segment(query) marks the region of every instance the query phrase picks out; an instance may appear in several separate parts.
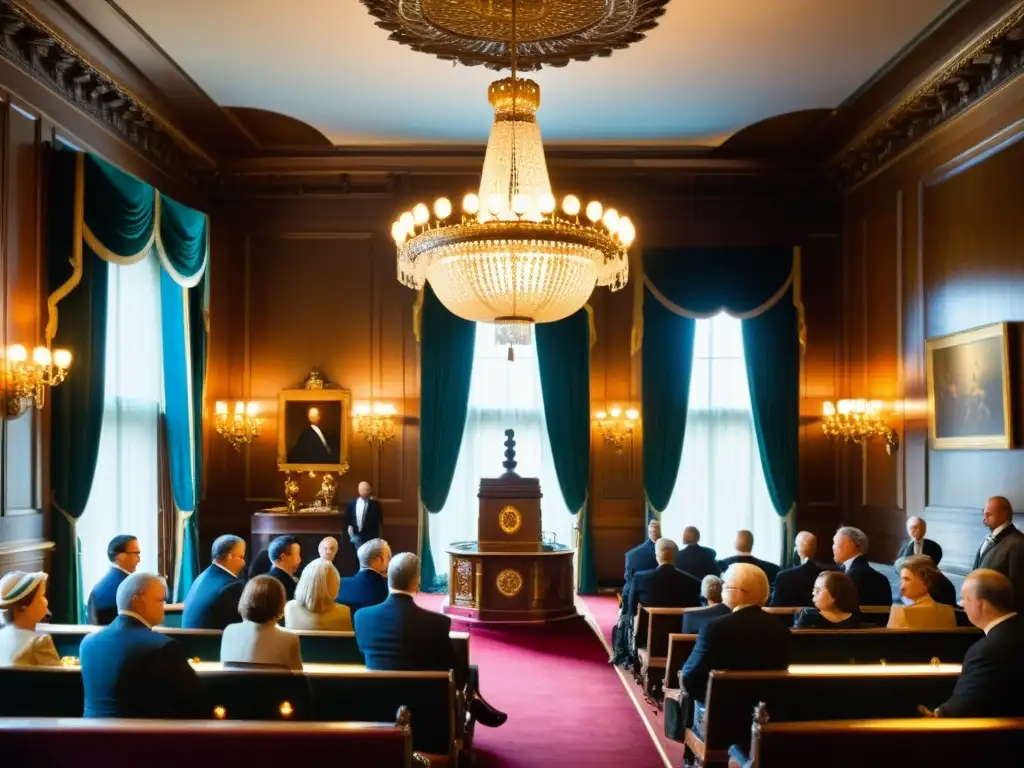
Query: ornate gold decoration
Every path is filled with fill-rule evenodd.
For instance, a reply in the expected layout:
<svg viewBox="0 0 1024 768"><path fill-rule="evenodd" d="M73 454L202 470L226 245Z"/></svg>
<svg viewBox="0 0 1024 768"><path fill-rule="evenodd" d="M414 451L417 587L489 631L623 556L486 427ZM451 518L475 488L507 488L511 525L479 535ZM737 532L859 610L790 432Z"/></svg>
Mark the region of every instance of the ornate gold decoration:
<svg viewBox="0 0 1024 768"><path fill-rule="evenodd" d="M639 412L634 408L623 409L614 403L607 411L599 411L595 413L594 420L596 426L604 439L613 446L616 454L622 454L626 441L632 437L636 423L639 418Z"/></svg>
<svg viewBox="0 0 1024 768"><path fill-rule="evenodd" d="M333 476L329 473L325 473L322 480L320 489L315 498L314 507L323 507L329 510L333 508L333 501L336 490Z"/></svg>
<svg viewBox="0 0 1024 768"><path fill-rule="evenodd" d="M18 417L33 407L40 410L44 407L47 388L59 385L65 380L72 358L71 353L65 349L52 350L46 346L37 346L33 351L30 361L26 347L15 343L0 351L0 358L3 362L3 397L6 402L6 410L9 417Z"/></svg>
<svg viewBox="0 0 1024 768"><path fill-rule="evenodd" d="M262 420L259 416L259 407L257 403L250 401L236 401L233 413L229 415L228 403L224 401L217 401L215 407L215 424L217 433L223 436L235 450L240 452L243 445L249 444L254 438L259 436L262 425Z"/></svg>
<svg viewBox="0 0 1024 768"><path fill-rule="evenodd" d="M285 474L284 488L287 504L288 512L292 514L297 513L298 509L298 503L297 498L300 488L299 483L292 476L292 472L288 471Z"/></svg>
<svg viewBox="0 0 1024 768"><path fill-rule="evenodd" d="M524 584L523 579L520 573L513 569L504 569L498 575L496 581L496 586L499 592L504 596L510 598L515 597L521 590Z"/></svg>
<svg viewBox="0 0 1024 768"><path fill-rule="evenodd" d="M80 662L78 657L70 656L62 656L60 660L61 665L67 667L76 667L80 666Z"/></svg>
<svg viewBox="0 0 1024 768"><path fill-rule="evenodd" d="M899 447L898 434L890 428L881 416L882 402L875 400L869 401L862 399L839 400L836 405L830 401L823 403L822 412L822 430L830 439L841 438L847 442L851 441L857 444L863 444L874 438L885 439L887 454L892 455Z"/></svg>
<svg viewBox="0 0 1024 768"><path fill-rule="evenodd" d="M351 391L329 384L319 372L313 370L305 380L301 388L281 390L278 394L278 454L277 461L279 470L318 473L331 472L336 478L346 474L350 467L348 462L352 404ZM298 407L308 412L314 409L318 411L323 403L339 403L339 419L323 427L325 432L338 432L340 456L336 462L308 464L288 461L289 441L287 430L289 405L299 403Z"/></svg>
<svg viewBox="0 0 1024 768"><path fill-rule="evenodd" d="M456 558L453 564L453 570L455 575L454 594L457 601L472 601L474 597L473 584L473 577L474 569L472 561Z"/></svg>
<svg viewBox="0 0 1024 768"><path fill-rule="evenodd" d="M595 56L606 56L641 40L656 26L668 0L517 0L518 59L522 70L537 70L543 65L561 67L573 60L588 60ZM467 0L457 3L450 0L362 0L370 13L378 19L376 25L390 32L390 39L419 51L469 66L482 65L497 70L508 67L512 36L513 0Z"/></svg>
<svg viewBox="0 0 1024 768"><path fill-rule="evenodd" d="M358 402L353 404L353 419L357 433L363 436L366 441L372 445L376 443L379 448L395 437L396 429L392 418L397 413L393 404L381 402Z"/></svg>
<svg viewBox="0 0 1024 768"><path fill-rule="evenodd" d="M507 505L500 510L498 520L499 526L504 533L511 535L515 534L520 530L522 523L522 516L518 509L511 505Z"/></svg>

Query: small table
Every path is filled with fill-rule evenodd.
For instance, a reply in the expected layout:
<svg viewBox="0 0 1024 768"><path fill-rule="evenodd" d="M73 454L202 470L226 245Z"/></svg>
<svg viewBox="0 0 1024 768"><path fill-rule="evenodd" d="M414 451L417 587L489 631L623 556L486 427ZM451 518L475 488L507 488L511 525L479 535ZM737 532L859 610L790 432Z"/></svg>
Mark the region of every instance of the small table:
<svg viewBox="0 0 1024 768"><path fill-rule="evenodd" d="M339 509L312 512L288 513L286 506L261 510L251 516L251 536L249 558L252 567L256 565L258 556L266 550L273 539L281 535L292 535L299 541L302 554L302 567L319 556L318 545L325 536L334 536L340 547L333 563L343 577L354 575L359 567L355 550L349 538L343 515ZM256 568L251 574L266 572L269 568L264 569Z"/></svg>

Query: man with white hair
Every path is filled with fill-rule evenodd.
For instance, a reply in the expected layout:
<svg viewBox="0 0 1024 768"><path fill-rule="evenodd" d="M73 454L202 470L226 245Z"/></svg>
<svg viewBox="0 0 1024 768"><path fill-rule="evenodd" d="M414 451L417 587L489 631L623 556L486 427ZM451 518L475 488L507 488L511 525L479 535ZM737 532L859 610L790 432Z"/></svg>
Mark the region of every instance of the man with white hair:
<svg viewBox="0 0 1024 768"><path fill-rule="evenodd" d="M336 602L347 606L354 619L360 609L382 603L387 599L389 593L387 576L389 564L391 560L391 551L387 541L378 538L369 540L358 548L357 555L361 569L353 576L342 579L341 587Z"/></svg>
<svg viewBox="0 0 1024 768"><path fill-rule="evenodd" d="M336 538L332 536L327 536L321 540L318 546L318 551L319 557L333 564L333 562L338 552L339 548L338 542Z"/></svg>
<svg viewBox="0 0 1024 768"><path fill-rule="evenodd" d="M153 631L153 627L163 622L166 590L163 580L154 574L137 571L124 579L118 588L116 598L119 616L108 626L83 638L80 650L81 672L85 695L84 718L140 718L157 719L180 718L206 718L210 713L201 681L189 664L183 647L172 637Z"/></svg>
<svg viewBox="0 0 1024 768"><path fill-rule="evenodd" d="M850 526L843 526L838 529L833 539L833 553L835 561L847 574L857 588L861 606L891 606L893 602L892 586L886 576L872 568L866 556L868 549L868 538L860 529Z"/></svg>
<svg viewBox="0 0 1024 768"><path fill-rule="evenodd" d="M769 605L788 607L794 606L803 607L812 607L813 590L816 579L823 569L814 559L817 549L817 538L809 531L800 531L795 538L795 548L801 564L795 567L780 571L773 584L772 594Z"/></svg>
<svg viewBox="0 0 1024 768"><path fill-rule="evenodd" d="M770 587L767 577L762 569L750 563L737 563L730 566L723 575L723 598L731 613L708 623L699 631L696 644L682 670L683 687L695 702L703 704L709 675L712 670L785 670L789 664L791 637L789 629L775 617L760 609L768 600ZM695 709L695 723L699 720Z"/></svg>
<svg viewBox="0 0 1024 768"><path fill-rule="evenodd" d="M698 634L701 628L711 621L731 613L731 609L723 602L723 584L720 576L709 574L702 579L701 586L701 596L706 602L706 607L684 612L681 631L685 634Z"/></svg>
<svg viewBox="0 0 1024 768"><path fill-rule="evenodd" d="M906 522L906 529L910 539L897 556L897 560L916 555L925 555L931 558L936 568L942 558L943 552L941 546L933 540L925 538L927 528L926 523L923 519L917 516L910 516Z"/></svg>
<svg viewBox="0 0 1024 768"><path fill-rule="evenodd" d="M700 603L700 581L689 574L675 568L674 563L678 550L674 540L660 537L655 544L655 556L658 564L656 568L635 573L629 595L628 616L636 615L639 605L650 607L697 607Z"/></svg>

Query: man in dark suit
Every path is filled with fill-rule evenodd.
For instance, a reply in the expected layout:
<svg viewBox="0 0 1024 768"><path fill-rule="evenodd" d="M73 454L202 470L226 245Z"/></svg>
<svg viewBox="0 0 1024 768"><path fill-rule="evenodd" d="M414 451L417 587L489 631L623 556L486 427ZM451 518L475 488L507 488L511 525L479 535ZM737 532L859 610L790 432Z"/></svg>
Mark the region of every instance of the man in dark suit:
<svg viewBox="0 0 1024 768"><path fill-rule="evenodd" d="M981 545L975 558L974 569L983 568L998 571L1008 578L1013 588L1016 610L1024 612L1024 534L1013 525L1013 511L1011 503L1005 497L997 496L989 499L983 512L983 522L990 532Z"/></svg>
<svg viewBox="0 0 1024 768"><path fill-rule="evenodd" d="M780 571L773 584L772 595L768 605L787 607L795 606L804 607L813 607L812 594L815 581L823 569L814 559L817 549L817 541L814 535L806 531L800 531L795 538L796 550L802 564L798 566Z"/></svg>
<svg viewBox="0 0 1024 768"><path fill-rule="evenodd" d="M383 539L377 538L365 542L357 551L360 569L354 576L343 578L336 602L348 606L353 620L360 609L382 603L387 599L389 594L387 578L388 567L391 559L390 545Z"/></svg>
<svg viewBox="0 0 1024 768"><path fill-rule="evenodd" d="M246 546L244 539L231 535L223 535L214 541L211 552L213 562L194 582L185 600L181 627L189 629L224 629L227 625L241 621L238 607L245 582L238 576L244 571Z"/></svg>
<svg viewBox="0 0 1024 768"><path fill-rule="evenodd" d="M272 564L268 574L279 581L284 587L287 601L293 599L297 582L295 575L301 564L301 547L294 536L285 535L279 536L272 540L268 548L268 555Z"/></svg>
<svg viewBox="0 0 1024 768"><path fill-rule="evenodd" d="M910 539L903 547L897 557L899 559L915 555L926 555L931 558L937 568L943 555L941 546L933 540L925 538L927 525L921 517L911 516L907 521L906 527Z"/></svg>
<svg viewBox="0 0 1024 768"><path fill-rule="evenodd" d="M389 596L382 604L366 607L359 611L354 622L358 647L364 656L366 668L374 670L452 670L459 689L466 686L471 678L465 660L457 659L450 637L451 621L447 616L417 607L414 597L419 588L420 559L412 553L400 553L391 560L388 570ZM470 701L470 713L485 726L496 727L504 723L508 716L490 707L475 690L470 690L467 697Z"/></svg>
<svg viewBox="0 0 1024 768"><path fill-rule="evenodd" d="M735 563L745 563L755 565L763 570L771 584L779 573L779 565L755 557L751 554L754 544L754 536L750 530L741 530L737 532L734 545L737 554L718 561L717 564L722 572Z"/></svg>
<svg viewBox="0 0 1024 768"><path fill-rule="evenodd" d="M321 416L319 408L313 406L307 411L308 426L304 428L287 452L287 462L295 464L336 464L340 462L340 456L336 438L333 434L329 435L325 434L321 426Z"/></svg>
<svg viewBox="0 0 1024 768"><path fill-rule="evenodd" d="M651 520L648 525L648 537L644 542L628 551L625 556L625 569L621 608L624 615L627 611L629 604L629 592L635 573L656 568L658 564L655 555L655 543L661 536L661 527L659 521Z"/></svg>
<svg viewBox="0 0 1024 768"><path fill-rule="evenodd" d="M985 636L968 649L951 698L941 705L934 714L939 717L977 718L992 717L1024 717L1024 699L1020 695L1024 682L1024 665L1020 664L1019 652L1024 645L1024 615L1016 613L1013 586L1005 575L993 570L979 569L969 574L961 588L964 609L972 624L985 631Z"/></svg>
<svg viewBox="0 0 1024 768"><path fill-rule="evenodd" d="M717 552L713 549L699 545L700 533L696 527L688 526L684 528L682 540L683 545L676 556L675 567L693 576L699 580L708 575L720 576L720 571L716 562Z"/></svg>
<svg viewBox="0 0 1024 768"><path fill-rule="evenodd" d="M866 535L860 529L849 526L845 526L838 529L833 539L833 553L835 561L846 573L857 587L860 606L891 606L893 602L892 586L886 576L872 568L867 557L869 543Z"/></svg>
<svg viewBox="0 0 1024 768"><path fill-rule="evenodd" d="M346 521L349 537L353 546L357 551L364 542L381 537L383 519L381 506L379 502L371 497L372 489L368 482L362 481L358 487L358 497L348 502L346 506Z"/></svg>
<svg viewBox="0 0 1024 768"><path fill-rule="evenodd" d="M662 538L655 543L655 551L658 564L656 568L636 573L633 578L627 615L635 616L640 604L649 607L695 607L700 605L700 581L689 574L676 569L674 563L678 550L676 544L670 539Z"/></svg>
<svg viewBox="0 0 1024 768"><path fill-rule="evenodd" d="M176 640L151 629L163 621L166 590L162 580L156 575L138 572L125 578L118 589L116 598L119 614L109 626L83 638L80 649L81 672L85 695L84 718L206 718L210 712L201 682L189 664L184 650Z"/></svg>
<svg viewBox="0 0 1024 768"><path fill-rule="evenodd" d="M117 616L116 592L121 583L136 570L140 562L141 554L138 538L131 535L117 535L108 543L107 554L111 567L101 580L95 585L87 600L87 622L93 625L109 625Z"/></svg>
<svg viewBox="0 0 1024 768"><path fill-rule="evenodd" d="M684 611L681 631L686 634L697 634L704 625L711 621L731 613L731 609L722 602L722 579L718 576L709 574L702 579L701 586L701 596L708 607L694 610Z"/></svg>
<svg viewBox="0 0 1024 768"><path fill-rule="evenodd" d="M723 595L725 603L732 609L730 614L709 622L699 631L697 641L682 670L683 687L696 702L704 702L710 671L715 670L784 670L790 663L791 631L773 616L761 610L769 596L770 587L764 571L753 564L737 563L730 566L723 575Z"/></svg>

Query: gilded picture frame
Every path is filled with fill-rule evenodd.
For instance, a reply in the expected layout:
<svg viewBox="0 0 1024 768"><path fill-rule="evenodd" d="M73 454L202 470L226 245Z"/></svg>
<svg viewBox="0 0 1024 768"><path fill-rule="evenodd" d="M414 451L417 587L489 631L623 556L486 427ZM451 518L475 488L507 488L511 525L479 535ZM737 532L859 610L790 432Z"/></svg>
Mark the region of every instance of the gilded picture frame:
<svg viewBox="0 0 1024 768"><path fill-rule="evenodd" d="M1010 352L1010 323L1001 322L925 340L929 439L932 449L1011 449L1014 444L1014 403L1012 398Z"/></svg>
<svg viewBox="0 0 1024 768"><path fill-rule="evenodd" d="M291 389L279 391L277 468L281 471L329 472L339 476L345 474L348 468L352 399L350 390L339 388Z"/></svg>

